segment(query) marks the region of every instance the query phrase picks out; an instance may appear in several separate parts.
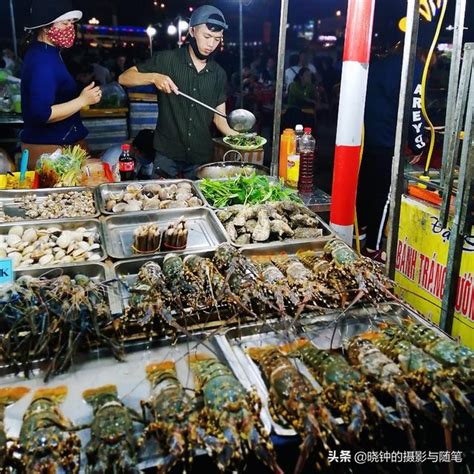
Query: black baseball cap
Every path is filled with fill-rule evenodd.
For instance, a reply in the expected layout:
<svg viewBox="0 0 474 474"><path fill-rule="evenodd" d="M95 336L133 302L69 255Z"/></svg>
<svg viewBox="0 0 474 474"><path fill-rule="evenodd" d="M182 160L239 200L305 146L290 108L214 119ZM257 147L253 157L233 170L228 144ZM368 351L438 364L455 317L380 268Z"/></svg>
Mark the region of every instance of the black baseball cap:
<svg viewBox="0 0 474 474"><path fill-rule="evenodd" d="M203 5L195 10L192 14L189 25L193 27L197 26L201 24L208 24L216 26L226 30L229 28L225 20L223 13L217 8L211 5Z"/></svg>

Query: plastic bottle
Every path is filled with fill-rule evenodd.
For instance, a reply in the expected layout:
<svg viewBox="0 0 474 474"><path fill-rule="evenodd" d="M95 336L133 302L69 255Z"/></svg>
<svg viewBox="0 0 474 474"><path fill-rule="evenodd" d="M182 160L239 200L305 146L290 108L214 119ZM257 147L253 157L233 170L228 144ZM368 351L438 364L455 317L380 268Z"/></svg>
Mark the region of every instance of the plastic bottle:
<svg viewBox="0 0 474 474"><path fill-rule="evenodd" d="M303 125L299 124L295 126L296 142L296 153L300 154L300 142L303 135L304 131Z"/></svg>
<svg viewBox="0 0 474 474"><path fill-rule="evenodd" d="M119 158L119 168L121 181L129 181L134 179L135 175L135 162L134 158L130 154L130 144L124 144L121 146L122 152Z"/></svg>
<svg viewBox="0 0 474 474"><path fill-rule="evenodd" d="M311 128L305 128L304 133L299 142L300 166L300 171L298 185L298 189L300 193L313 193L313 170L316 140L311 134Z"/></svg>
<svg viewBox="0 0 474 474"><path fill-rule="evenodd" d="M295 134L292 129L285 129L281 136L280 142L279 165L279 177L283 179L286 183L287 177L287 172L288 156L294 154L296 151L296 145Z"/></svg>

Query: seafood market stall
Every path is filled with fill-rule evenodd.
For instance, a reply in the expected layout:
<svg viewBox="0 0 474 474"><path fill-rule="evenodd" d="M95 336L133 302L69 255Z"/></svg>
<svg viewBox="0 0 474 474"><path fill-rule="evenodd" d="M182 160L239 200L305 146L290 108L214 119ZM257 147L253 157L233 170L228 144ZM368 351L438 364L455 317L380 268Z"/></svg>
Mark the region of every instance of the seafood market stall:
<svg viewBox="0 0 474 474"><path fill-rule="evenodd" d="M215 466L222 471L254 472L263 465L275 472L328 470L332 450L429 450L462 452L460 459L450 459L453 470L472 461L472 429L472 387L473 355L394 297L393 284L372 261L361 258L335 236L318 215L306 207L295 192L266 176L200 181L168 180L103 184L95 188L80 187L1 191L0 251L15 267L15 280L1 287L0 398L8 447L0 462L12 472L30 472L54 465L68 471L87 472L89 465L137 470L155 467L166 473L176 465ZM42 444L59 440L56 449L45 450ZM354 464L353 472L364 472Z"/></svg>

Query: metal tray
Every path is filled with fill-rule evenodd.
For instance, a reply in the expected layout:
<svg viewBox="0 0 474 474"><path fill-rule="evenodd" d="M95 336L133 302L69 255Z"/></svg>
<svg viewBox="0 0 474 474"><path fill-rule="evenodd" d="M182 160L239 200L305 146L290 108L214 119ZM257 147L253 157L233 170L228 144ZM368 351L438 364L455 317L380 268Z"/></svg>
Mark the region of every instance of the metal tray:
<svg viewBox="0 0 474 474"><path fill-rule="evenodd" d="M300 324L287 330L281 322L268 322L259 325L255 324L229 329L225 335L219 335L214 338L226 359L243 385L247 387L251 386L255 387L263 402L262 417L267 427L269 423L276 434L284 436L296 435L293 429L282 426L272 418L268 409L269 394L258 365L248 356L246 349L250 347L262 347L268 345L279 345L284 344L304 335L316 346L321 349L340 349L343 340L375 327L377 323L384 321L399 321L405 317L411 317L420 323L428 326L449 339L449 337L410 308L396 302L375 307L369 307L352 309L337 319L324 317L314 319L307 326ZM314 379L305 365L299 361L292 361L296 367L309 381L318 392L322 389ZM240 364L240 371L235 365Z"/></svg>
<svg viewBox="0 0 474 474"><path fill-rule="evenodd" d="M94 262L88 263L64 264L59 267L45 267L25 269L15 270L15 279L27 275L37 278L44 278L51 279L63 275L74 277L79 274L87 276L95 283L102 283L110 279L107 264ZM113 281L109 281L107 286L109 305L111 309L112 315L116 316L121 314L122 310L119 300L118 285Z"/></svg>
<svg viewBox="0 0 474 474"><path fill-rule="evenodd" d="M102 255L100 261L104 261L107 256L104 246L104 240L99 219L88 219L76 218L74 219L35 220L18 223L0 223L0 235L6 235L11 227L20 225L25 228L32 228L37 229L41 228L56 227L62 230L74 230L80 227L84 227L89 231L94 231L99 234L100 242L100 248L98 252ZM81 265L85 263L97 263L97 261L91 262L84 261L86 262L80 262L68 264L58 262L56 265L62 267L66 265ZM33 268L45 268L38 264L27 267L18 268L18 270Z"/></svg>
<svg viewBox="0 0 474 474"><path fill-rule="evenodd" d="M193 181L184 179L174 179L170 180L152 180L134 181L111 183L105 183L96 187L96 201L98 204L100 212L105 215L119 215L124 213L116 213L106 210L106 197L109 192L119 192L125 189L129 184L137 184L141 185L152 184L168 185L186 182L190 184L192 188L192 192L200 199L203 201L203 207L206 202L204 197ZM149 212L147 211L135 211L138 212ZM182 208L185 209L194 209L192 208Z"/></svg>
<svg viewBox="0 0 474 474"><path fill-rule="evenodd" d="M109 256L116 259L139 258L145 255L132 252L133 232L141 225L154 223L158 224L161 232L165 231L170 223L177 221L180 217L184 217L189 232L186 250L175 252L177 253L214 250L218 245L227 241L226 233L219 220L211 210L203 207L178 210L180 209L175 209L118 214L104 218L102 223L106 249ZM163 255L167 253L158 251L149 255Z"/></svg>
<svg viewBox="0 0 474 474"><path fill-rule="evenodd" d="M16 222L26 220L38 221L40 219L33 219L25 216L25 211L19 208L16 200L28 195L35 195L38 203L42 203L49 195L54 194L73 192L79 192L90 191L93 196L96 212L93 214L68 218L69 217L63 217L60 219L73 219L84 218L89 219L98 217L100 213L98 209L94 188L88 187L61 187L59 188L29 189L15 190L0 190L0 212L2 212L8 217L14 217ZM48 219L49 223L50 222L57 219Z"/></svg>
<svg viewBox="0 0 474 474"><path fill-rule="evenodd" d="M318 221L319 225L323 232L322 236L316 238L298 239L287 239L268 242L256 243L244 245L240 245L232 242L226 230L226 236L229 242L236 247L240 248L243 252L254 249L267 249L274 253L278 249L284 250L287 245L300 247L305 244L314 242L320 247L321 251L326 242L336 237L336 236L330 228L316 213L313 217Z"/></svg>
<svg viewBox="0 0 474 474"><path fill-rule="evenodd" d="M119 283L119 296L122 308L128 307L128 302L129 294L128 287L132 285L136 282L138 273L142 265L143 265L149 261L157 262L161 267L165 255L161 254L153 257L143 257L132 259L122 260L110 266L108 270L110 279L116 279ZM205 257L213 257L213 252L205 251L207 252L185 252L180 256L195 254Z"/></svg>
<svg viewBox="0 0 474 474"><path fill-rule="evenodd" d="M60 407L65 416L76 425L88 424L92 419L92 407L83 401L82 394L84 390L108 384L116 385L119 396L125 405L141 414L141 400L147 400L150 396L150 385L145 375L145 368L147 364L171 360L175 361L179 379L185 388L189 389L190 396L195 387L193 374L188 363L188 355L198 352L213 355L225 363L226 361L214 341L196 338L192 341L171 345L171 341L167 340L159 344L150 345L144 350L139 350L141 346L135 351L127 353L126 360L119 364L114 358L92 351L85 360L75 363L68 373L55 377L47 385L42 382L42 373L37 372L29 379L20 379L13 376L1 378L0 386L26 386L32 390L22 399L8 408L5 414L5 424L7 435L17 438L21 428L22 419L36 389L48 386L66 385L69 392ZM138 468L143 469L155 466L159 459L156 442L151 441L146 443L146 449L140 450L139 463ZM85 472L87 463L84 449L90 439L90 429L77 432L82 444L80 473ZM136 423L136 438L143 432L143 426ZM196 455L205 453L198 451Z"/></svg>
<svg viewBox="0 0 474 474"><path fill-rule="evenodd" d="M294 240L289 240L287 241L281 241L273 242L271 246L267 245L258 247L254 245L244 247L240 250L242 254L248 257L259 256L270 256L285 253L291 256L296 255L296 252L300 250L304 251L308 250L312 250L322 255L324 247L328 240L313 240L301 242Z"/></svg>

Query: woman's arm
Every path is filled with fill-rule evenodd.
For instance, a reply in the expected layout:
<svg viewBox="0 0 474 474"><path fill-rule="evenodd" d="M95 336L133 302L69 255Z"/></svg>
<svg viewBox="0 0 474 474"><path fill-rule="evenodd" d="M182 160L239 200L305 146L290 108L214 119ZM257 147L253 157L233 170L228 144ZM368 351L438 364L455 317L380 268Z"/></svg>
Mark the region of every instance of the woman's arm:
<svg viewBox="0 0 474 474"><path fill-rule="evenodd" d="M51 114L47 122L48 123L54 123L65 119L73 115L86 106L95 104L99 102L101 98L101 92L98 86L94 87L94 81L90 85L86 86L77 98L64 103L51 106Z"/></svg>

